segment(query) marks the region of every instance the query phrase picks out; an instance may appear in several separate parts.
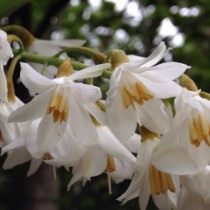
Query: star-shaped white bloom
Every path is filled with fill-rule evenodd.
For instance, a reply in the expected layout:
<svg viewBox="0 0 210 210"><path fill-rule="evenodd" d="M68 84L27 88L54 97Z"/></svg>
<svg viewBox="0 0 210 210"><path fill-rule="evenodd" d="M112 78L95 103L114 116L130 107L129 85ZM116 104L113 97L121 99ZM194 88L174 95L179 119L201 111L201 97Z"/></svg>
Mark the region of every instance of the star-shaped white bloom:
<svg viewBox="0 0 210 210"><path fill-rule="evenodd" d="M25 86L34 93L40 93L36 96L30 102L21 107L11 114L9 120L15 122L34 121L32 120L41 119L37 132L38 133L35 145L37 149L37 159L48 153L59 141L64 135L66 129L70 129L73 136L77 139L85 139L94 135L94 127L90 116L83 106L86 104L97 101L102 96L99 88L91 85L87 85L80 83L75 83L74 80L79 80L92 77L99 76L103 70L111 66L108 64L103 64L87 68L79 72L76 72L69 76L65 76L51 80L41 75L34 70L26 63L21 63L21 73L20 77Z"/></svg>
<svg viewBox="0 0 210 210"><path fill-rule="evenodd" d="M95 104L89 104L85 106L89 111L94 123L97 134L89 144L87 140L71 138L73 139L69 143L70 130L66 131L69 132L68 137L63 139L53 151L51 152L53 159L46 162L52 164L56 166L65 166L66 168L73 167L73 176L69 184L69 188L76 182L80 180L87 181L92 177L97 176L107 171L112 178L112 173L116 171L114 175L115 179L119 181L120 180L126 177L126 174L130 175L134 171L130 171L120 176L117 170L121 170L122 165L126 165L126 163L132 165L130 169L134 168L135 163L136 159L122 143L116 138L108 127L104 123L105 118L104 114Z"/></svg>
<svg viewBox="0 0 210 210"><path fill-rule="evenodd" d="M179 77L189 67L181 63L173 62L168 62L156 65L163 57L167 48L163 42L154 51L151 55L146 58L138 57L139 58L128 57L129 61L120 65L115 68L110 81L110 88L107 94L107 109L109 124L117 136L121 139L125 138L126 139L135 132L137 120L140 125L144 125L148 129L161 134L166 132L168 128L169 120L163 104L160 99L164 99L177 96L179 94L181 87L173 81L173 80Z"/></svg>
<svg viewBox="0 0 210 210"><path fill-rule="evenodd" d="M210 101L200 97L198 92L191 92L185 89L179 95L175 100L175 106L176 114L171 128L168 133L165 134L161 140L161 142L156 149L153 158L153 162L157 168L171 173L181 175L194 174L204 169L209 162L210 158Z"/></svg>
<svg viewBox="0 0 210 210"><path fill-rule="evenodd" d="M172 198L171 194L174 194L176 189L176 184L174 178L169 174L159 170L153 165L151 161L154 150L159 143L160 140L156 137L149 139L147 139L141 143L137 158L137 163L135 175L133 177L130 185L125 193L117 199L125 203L131 199L139 197L139 205L141 210L146 210L146 209L150 196L152 196L155 203L160 209L165 210L175 209L176 202Z"/></svg>

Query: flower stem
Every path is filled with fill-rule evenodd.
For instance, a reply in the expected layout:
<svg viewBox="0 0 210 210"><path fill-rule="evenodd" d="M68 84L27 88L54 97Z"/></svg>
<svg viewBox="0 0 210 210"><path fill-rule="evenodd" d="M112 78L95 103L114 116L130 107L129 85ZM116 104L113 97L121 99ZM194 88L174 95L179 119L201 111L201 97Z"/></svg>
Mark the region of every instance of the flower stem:
<svg viewBox="0 0 210 210"><path fill-rule="evenodd" d="M53 56L53 57L42 56L35 54L27 52L22 52L22 60L25 61L33 62L43 64L53 65L58 67L59 66L63 63L63 59L58 58ZM71 60L71 63L74 68L74 69L78 69L79 70L84 68L87 67L85 64L75 61Z"/></svg>
<svg viewBox="0 0 210 210"><path fill-rule="evenodd" d="M74 52L81 53L88 56L92 57L97 63L104 63L106 59L106 55L94 49L87 47L80 46L77 46L73 47L69 47L64 49L55 55L58 56L63 53L67 52L68 53Z"/></svg>

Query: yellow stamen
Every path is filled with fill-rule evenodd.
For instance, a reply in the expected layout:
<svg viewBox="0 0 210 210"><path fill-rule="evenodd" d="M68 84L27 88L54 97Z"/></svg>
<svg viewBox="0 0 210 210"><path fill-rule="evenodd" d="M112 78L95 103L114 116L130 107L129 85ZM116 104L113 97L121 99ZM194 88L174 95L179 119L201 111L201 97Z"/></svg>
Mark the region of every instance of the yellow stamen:
<svg viewBox="0 0 210 210"><path fill-rule="evenodd" d="M42 158L44 160L51 160L55 158L48 152L46 154L45 152Z"/></svg>
<svg viewBox="0 0 210 210"><path fill-rule="evenodd" d="M121 93L124 107L127 108L132 104L133 104L135 100L135 102L141 105L146 101L147 101L153 98L154 96L151 91L147 89L145 85L139 81L138 81L133 84L127 84L121 89Z"/></svg>
<svg viewBox="0 0 210 210"><path fill-rule="evenodd" d="M196 118L193 118L190 124L189 130L190 134L190 140L191 144L196 145L194 146L199 147L202 141L206 141L205 142L209 147L210 145L210 125L207 120L205 116L203 114L199 114Z"/></svg>
<svg viewBox="0 0 210 210"><path fill-rule="evenodd" d="M107 172L114 172L116 169L114 160L112 156L108 155L107 156L107 167L106 168Z"/></svg>
<svg viewBox="0 0 210 210"><path fill-rule="evenodd" d="M167 192L167 190L170 190L171 192L175 192L175 187L172 180L171 176L167 173L162 172L157 169L152 165L149 168L149 175L151 191L152 194L159 194L163 193L163 194Z"/></svg>
<svg viewBox="0 0 210 210"><path fill-rule="evenodd" d="M69 106L66 98L63 92L55 91L52 96L49 103L47 111L47 114L51 114L55 123L58 122L60 123L65 122L67 121L69 112Z"/></svg>

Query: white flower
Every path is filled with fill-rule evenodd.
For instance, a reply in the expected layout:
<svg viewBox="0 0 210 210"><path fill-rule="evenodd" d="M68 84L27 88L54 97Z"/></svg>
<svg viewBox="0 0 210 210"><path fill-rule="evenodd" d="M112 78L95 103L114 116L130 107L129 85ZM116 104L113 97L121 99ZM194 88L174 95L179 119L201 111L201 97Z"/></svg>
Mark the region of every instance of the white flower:
<svg viewBox="0 0 210 210"><path fill-rule="evenodd" d="M175 205L176 203L170 193L174 195L176 190L175 185L174 178L169 174L159 170L152 164L151 160L155 147L159 144L159 140L156 136L150 139L147 139L141 143L139 151L137 158L137 165L135 174L132 180L130 185L125 193L117 199L124 202L123 203L127 202L127 201L136 197L139 197L139 205L141 210L146 210L150 195L152 195L154 201L158 207L162 210L168 210L175 209Z"/></svg>
<svg viewBox="0 0 210 210"><path fill-rule="evenodd" d="M197 93L188 91L184 88L182 92L175 100L175 107L176 113L171 130L166 134L163 137L154 154L153 159L153 164L158 168L167 172L180 175L194 174L204 169L209 162L210 158L210 102L207 100L200 97Z"/></svg>
<svg viewBox="0 0 210 210"><path fill-rule="evenodd" d="M41 75L34 70L27 64L21 62L21 80L28 89L35 93L40 93L36 96L28 103L21 107L11 114L9 120L15 122L32 121L41 118L37 132L38 132L36 141L37 153L37 158L39 158L50 151L59 141L64 135L66 129L70 129L73 135L77 139L85 139L94 136L94 125L91 126L92 122L90 115L84 108L84 104L94 102L101 98L101 94L100 89L97 87L80 83L75 83L74 80L82 79L100 75L104 69L109 67L109 64L103 64L87 68L79 72L76 72L69 76L65 76L51 80Z"/></svg>
<svg viewBox="0 0 210 210"><path fill-rule="evenodd" d="M117 136L121 139L130 137L135 132L137 120L139 124L144 126L156 133L165 133L168 128L168 117L164 109L164 106L160 99L164 99L177 96L180 91L180 86L173 81L175 79L181 75L189 67L181 63L169 62L156 65L163 57L167 48L163 42L154 51L151 55L146 58L133 59L133 57L126 63L124 63L115 68L110 81L110 88L107 94L107 109L109 124Z"/></svg>
<svg viewBox="0 0 210 210"><path fill-rule="evenodd" d="M29 169L27 173L27 177L35 173L39 168L43 160L41 159L37 159L32 156L34 148L34 144L32 147L32 141L33 143L36 139L38 125L38 121L34 121L36 122L22 123L7 123L10 125L14 124L14 125L19 132L18 131L18 136L14 136L14 139L5 146L2 149L2 154L7 153L7 157L4 162L3 167L5 169L10 169L16 166L20 165L29 161L31 161ZM15 130L14 130L9 129L10 133L15 134Z"/></svg>
<svg viewBox="0 0 210 210"><path fill-rule="evenodd" d="M4 31L0 30L0 100L6 102L7 100L7 83L3 68L4 65L6 65L9 59L9 58L13 57L13 53L9 43L7 40L7 35Z"/></svg>
<svg viewBox="0 0 210 210"><path fill-rule="evenodd" d="M105 114L96 106L92 104L85 106L89 111L95 124L95 128L97 132L97 134L93 140L93 141L88 143L87 139L77 139L73 138L71 142L69 142L69 133L58 145L51 153L54 159L46 162L58 166L64 165L66 168L73 167L73 176L69 184L69 187L76 182L80 180L84 181L88 180L92 177L99 175L105 172L110 173L110 177L114 171L121 168L119 161L123 161L120 163L126 165L126 163L132 165L129 169L133 168L136 160L126 147L121 144L119 140L115 137L111 131L107 126L103 124L105 118L103 115ZM115 174L116 181L117 180L124 178L126 174L122 175ZM133 172L129 170L129 175ZM67 132L71 132L69 128Z"/></svg>

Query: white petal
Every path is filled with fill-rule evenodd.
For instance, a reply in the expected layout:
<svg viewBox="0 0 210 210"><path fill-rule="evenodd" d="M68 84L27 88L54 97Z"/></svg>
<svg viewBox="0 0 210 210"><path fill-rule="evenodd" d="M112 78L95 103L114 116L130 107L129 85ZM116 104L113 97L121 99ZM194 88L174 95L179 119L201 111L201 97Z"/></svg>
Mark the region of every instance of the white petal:
<svg viewBox="0 0 210 210"><path fill-rule="evenodd" d="M30 165L29 169L27 173L27 177L28 177L34 174L39 168L42 163L42 160L40 159L32 159Z"/></svg>
<svg viewBox="0 0 210 210"><path fill-rule="evenodd" d="M48 152L57 144L64 134L67 124L65 122L63 123L53 122L52 116L48 114L47 116L46 114L40 123L38 128L37 143L38 152L42 153L46 153Z"/></svg>
<svg viewBox="0 0 210 210"><path fill-rule="evenodd" d="M13 53L11 48L10 45L7 40L2 39L2 37L0 37L0 46L1 44L0 51L0 65L6 65L10 57L11 58L13 57Z"/></svg>
<svg viewBox="0 0 210 210"><path fill-rule="evenodd" d="M135 133L135 134L131 136L128 140L122 142L125 147L131 152L134 153L138 153L139 148L141 143L141 137L140 135Z"/></svg>
<svg viewBox="0 0 210 210"><path fill-rule="evenodd" d="M3 67L0 63L0 100L4 102L7 102L7 91L8 93L7 86L7 82L4 72Z"/></svg>
<svg viewBox="0 0 210 210"><path fill-rule="evenodd" d="M10 169L14 167L24 163L30 160L31 158L30 154L29 153L26 149L25 147L21 147L17 149L16 150L9 153L3 165L3 168L6 169Z"/></svg>
<svg viewBox="0 0 210 210"><path fill-rule="evenodd" d="M112 131L117 138L121 141L127 141L135 132L137 124L137 120L135 114L135 112L132 106L129 106L126 110L123 106L120 92L118 92L118 94L113 98L112 102L108 105L107 110L107 117L108 125L112 130Z"/></svg>
<svg viewBox="0 0 210 210"><path fill-rule="evenodd" d="M79 181L83 179L83 176L80 164L78 165L77 165L74 167L73 168L72 173L73 175L67 187L68 192L69 191L72 185Z"/></svg>
<svg viewBox="0 0 210 210"><path fill-rule="evenodd" d="M148 129L158 134L162 134L166 133L167 130L168 132L170 125L170 119L165 109L164 105L162 101L158 99L151 99L153 100L146 101L143 105L135 104L138 120L140 124L141 125L145 126Z"/></svg>
<svg viewBox="0 0 210 210"><path fill-rule="evenodd" d="M83 172L83 176L87 179L89 179L92 177L97 176L103 173L105 170L107 163L107 157L105 153L99 148L95 147L92 148L91 147L83 158L82 163Z"/></svg>
<svg viewBox="0 0 210 210"><path fill-rule="evenodd" d="M135 174L127 190L118 198L117 199L117 200L122 201L123 201L123 205L124 204L128 201L134 198L138 197L140 189L139 186L141 182L142 176L139 176L139 174L137 175ZM142 173L141 175L143 175Z"/></svg>
<svg viewBox="0 0 210 210"><path fill-rule="evenodd" d="M73 95L74 93L74 97L76 97L79 102L80 103L82 104L93 103L100 99L102 97L101 93L100 88L97 87L92 85L88 85L81 83L75 83L71 85L71 90Z"/></svg>
<svg viewBox="0 0 210 210"><path fill-rule="evenodd" d="M105 112L103 112L96 104L90 103L92 104L85 104L85 108L87 109L90 114L91 112L91 116L92 114L100 124L107 124L106 121L106 116Z"/></svg>
<svg viewBox="0 0 210 210"><path fill-rule="evenodd" d="M173 80L177 78L183 74L186 70L186 69L190 68L190 67L184 64L176 62L166 62L168 63L163 63L155 66L151 68L151 71L146 71L141 74L143 74L153 77L157 76L163 79L168 80Z"/></svg>
<svg viewBox="0 0 210 210"><path fill-rule="evenodd" d="M48 56L52 56L59 52L60 51L62 47L68 47L79 46L83 44L84 42L85 41L75 40L44 40L36 39L31 47L27 49L29 50L29 51L37 53L43 55Z"/></svg>
<svg viewBox="0 0 210 210"><path fill-rule="evenodd" d="M51 88L40 95L38 95L28 103L19 108L15 111L9 116L9 122L20 122L37 119L37 118L41 117L45 114L47 110L47 106L53 90L53 87Z"/></svg>
<svg viewBox="0 0 210 210"><path fill-rule="evenodd" d="M178 203L177 210L209 210L210 208L210 204L206 203L202 200L202 198L195 194L186 190L187 189L183 188L182 189L179 195L177 205Z"/></svg>
<svg viewBox="0 0 210 210"><path fill-rule="evenodd" d="M24 84L29 90L32 95L34 95L37 93L41 93L54 84L54 82L53 81L49 79L44 76L43 76L33 69L29 64L21 62L21 67L20 78L21 80Z"/></svg>
<svg viewBox="0 0 210 210"><path fill-rule="evenodd" d="M166 51L166 47L165 43L161 42L158 46L144 61L141 65L143 66L141 67L149 67L154 65L160 61L163 57Z"/></svg>
<svg viewBox="0 0 210 210"><path fill-rule="evenodd" d="M114 159L115 167L115 171L111 173L111 177L114 182L118 184L119 183L125 180L126 179L131 179L131 178L133 175L135 167L134 165L128 162L119 160L115 158Z"/></svg>
<svg viewBox="0 0 210 210"><path fill-rule="evenodd" d="M142 210L146 210L146 208L148 204L151 193L149 179L148 180L149 175L150 174L146 173L143 180L142 179L141 186L141 190L139 196L139 205L141 209Z"/></svg>
<svg viewBox="0 0 210 210"><path fill-rule="evenodd" d="M173 97L177 96L180 92L182 88L179 85L172 81L162 82L158 82L150 80L145 77L138 75L137 78L153 93L154 97L162 99Z"/></svg>
<svg viewBox="0 0 210 210"><path fill-rule="evenodd" d="M173 203L173 199L172 201L166 192L165 194L155 195L151 196L153 197L153 200L157 207L162 210L176 210L176 206L174 202Z"/></svg>
<svg viewBox="0 0 210 210"><path fill-rule="evenodd" d="M93 143L95 144L97 137L96 128L92 121L92 120L89 113L84 108L81 104L76 101L72 100L70 100L70 106L72 110L72 113L70 110L70 115L69 128L67 129L71 129L71 131L73 135L76 139L78 139L88 146L92 144Z"/></svg>
<svg viewBox="0 0 210 210"><path fill-rule="evenodd" d="M110 69L111 67L112 66L108 63L103 63L105 64L101 64L94 66L89 67L79 71L77 71L69 77L73 80L80 80L88 78L92 78L97 77L101 75L105 69Z"/></svg>
<svg viewBox="0 0 210 210"><path fill-rule="evenodd" d="M105 151L112 156L122 160L128 161L132 163L135 163L136 159L119 141L111 132L107 126L100 126L96 129L98 129L99 139L100 144L104 151Z"/></svg>

